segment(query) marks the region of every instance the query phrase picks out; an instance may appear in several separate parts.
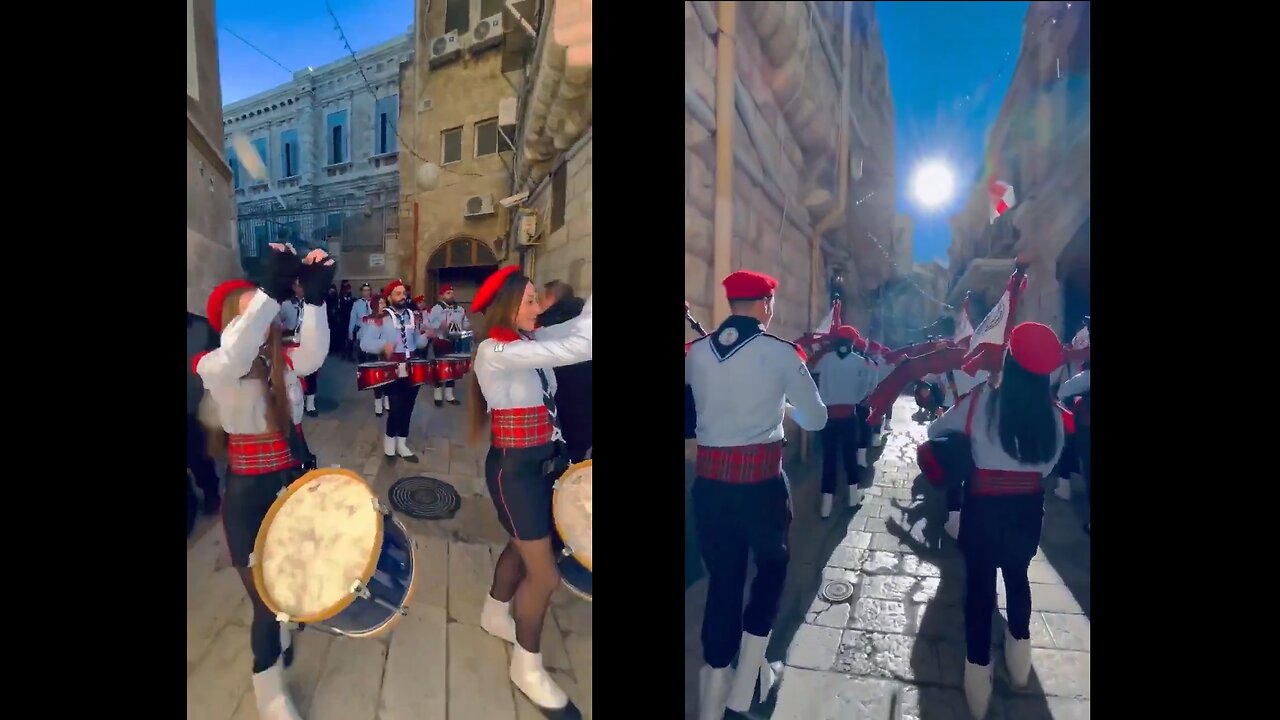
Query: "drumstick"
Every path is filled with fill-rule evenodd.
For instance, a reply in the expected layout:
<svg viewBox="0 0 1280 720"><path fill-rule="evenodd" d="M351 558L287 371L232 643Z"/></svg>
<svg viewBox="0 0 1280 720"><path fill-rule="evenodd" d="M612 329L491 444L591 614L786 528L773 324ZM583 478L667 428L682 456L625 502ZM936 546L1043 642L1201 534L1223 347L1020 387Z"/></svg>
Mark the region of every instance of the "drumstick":
<svg viewBox="0 0 1280 720"><path fill-rule="evenodd" d="M266 183L268 188L284 209L288 208L276 189L270 182L265 162L244 134L238 133L231 138L232 148L242 167L255 179Z"/></svg>
<svg viewBox="0 0 1280 720"><path fill-rule="evenodd" d="M706 336L708 334L696 319L694 319L691 313L687 300L685 303L685 318L695 332L699 333L700 336Z"/></svg>

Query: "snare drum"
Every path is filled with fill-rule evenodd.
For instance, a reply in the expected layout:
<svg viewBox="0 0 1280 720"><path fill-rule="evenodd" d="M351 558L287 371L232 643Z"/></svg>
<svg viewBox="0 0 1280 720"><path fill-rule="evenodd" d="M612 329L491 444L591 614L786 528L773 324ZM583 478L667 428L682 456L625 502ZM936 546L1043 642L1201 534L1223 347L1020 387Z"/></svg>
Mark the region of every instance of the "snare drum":
<svg viewBox="0 0 1280 720"><path fill-rule="evenodd" d="M471 356L463 353L452 353L437 357L438 376L441 381L456 380L465 376L470 369L471 363Z"/></svg>
<svg viewBox="0 0 1280 720"><path fill-rule="evenodd" d="M278 618L315 627L337 635L360 638L385 635L406 613L414 592L417 577L415 543L403 524L378 502L365 480L351 471L334 468L320 468L305 474L282 492L268 512L257 535L251 564L255 586L264 603Z"/></svg>
<svg viewBox="0 0 1280 720"><path fill-rule="evenodd" d="M397 363L381 361L360 364L357 368L357 384L360 391L377 388L393 383L397 378Z"/></svg>
<svg viewBox="0 0 1280 720"><path fill-rule="evenodd" d="M586 460L568 468L555 483L552 502L554 520L557 534L565 546L560 555L560 574L567 589L587 601L592 601L592 460Z"/></svg>
<svg viewBox="0 0 1280 720"><path fill-rule="evenodd" d="M418 386L429 383L434 383L436 379L436 362L426 359L417 358L409 360L407 364L408 377L410 381L414 386Z"/></svg>

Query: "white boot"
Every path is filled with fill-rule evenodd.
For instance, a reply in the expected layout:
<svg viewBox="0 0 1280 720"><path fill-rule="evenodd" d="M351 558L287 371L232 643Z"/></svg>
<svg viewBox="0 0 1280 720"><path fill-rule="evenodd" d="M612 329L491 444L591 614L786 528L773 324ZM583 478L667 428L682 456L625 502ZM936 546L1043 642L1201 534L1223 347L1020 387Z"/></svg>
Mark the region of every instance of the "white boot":
<svg viewBox="0 0 1280 720"><path fill-rule="evenodd" d="M757 636L744 632L741 639L738 664L727 700L727 708L743 714L751 708L756 682L758 677L760 685L759 699L764 702L777 679L772 667L765 661L765 652L770 636Z"/></svg>
<svg viewBox="0 0 1280 720"><path fill-rule="evenodd" d="M284 660L284 665L287 669L292 663L292 655L290 651L292 647L292 631L287 623L279 623L280 628L281 656Z"/></svg>
<svg viewBox="0 0 1280 720"><path fill-rule="evenodd" d="M285 686L285 678L282 663L278 660L271 668L253 675L252 682L260 720L301 720L301 716L292 702Z"/></svg>
<svg viewBox="0 0 1280 720"><path fill-rule="evenodd" d="M391 406L390 400L388 395L384 395L382 399L383 405L384 410L390 410Z"/></svg>
<svg viewBox="0 0 1280 720"><path fill-rule="evenodd" d="M553 710L564 708L568 703L568 696L554 681L544 668L541 653L531 653L516 643L512 649L512 658L510 668L510 678L517 688L526 695L532 703L542 709Z"/></svg>
<svg viewBox="0 0 1280 720"><path fill-rule="evenodd" d="M945 532L954 540L958 540L958 535L960 527L961 511L949 511L947 520L944 525Z"/></svg>
<svg viewBox="0 0 1280 720"><path fill-rule="evenodd" d="M458 405L461 403L455 398L454 391L454 387L449 386L444 388L444 398L446 402L454 405Z"/></svg>
<svg viewBox="0 0 1280 720"><path fill-rule="evenodd" d="M1027 685L1031 668L1031 652L1030 639L1017 639L1013 638L1006 627L1005 636L1005 657L1011 682L1016 687L1023 687Z"/></svg>
<svg viewBox="0 0 1280 720"><path fill-rule="evenodd" d="M388 436L384 437L384 453L389 458L394 458L397 450L397 445L396 438Z"/></svg>
<svg viewBox="0 0 1280 720"><path fill-rule="evenodd" d="M1069 479L1059 477L1057 483L1054 493L1057 497L1065 501L1070 501L1071 497L1071 485Z"/></svg>
<svg viewBox="0 0 1280 720"><path fill-rule="evenodd" d="M374 406L375 414L379 417L383 416L384 406L384 398L376 397L374 399Z"/></svg>
<svg viewBox="0 0 1280 720"><path fill-rule="evenodd" d="M698 720L723 720L733 669L729 667L717 669L704 665L700 674L700 694L698 714Z"/></svg>
<svg viewBox="0 0 1280 720"><path fill-rule="evenodd" d="M434 393L433 400L435 405L440 406L442 403L442 394L443 390L441 386L434 387Z"/></svg>
<svg viewBox="0 0 1280 720"><path fill-rule="evenodd" d="M964 690L969 710L975 720L982 720L987 713L992 692L992 673L990 664L983 666L971 663L966 659L964 678Z"/></svg>
<svg viewBox="0 0 1280 720"><path fill-rule="evenodd" d="M848 506L851 508L856 507L862 504L864 497L863 490L855 484L849 486L848 493Z"/></svg>
<svg viewBox="0 0 1280 720"><path fill-rule="evenodd" d="M309 413L316 412L315 401L315 395L305 395L305 411Z"/></svg>
<svg viewBox="0 0 1280 720"><path fill-rule="evenodd" d="M395 438L396 448L396 453L402 458L407 460L416 461L416 455L407 445L407 438L403 437Z"/></svg>
<svg viewBox="0 0 1280 720"><path fill-rule="evenodd" d="M487 596L481 613L480 624L483 629L490 634L509 643L515 643L515 623L510 611L510 602L499 602L491 596Z"/></svg>
<svg viewBox="0 0 1280 720"><path fill-rule="evenodd" d="M879 447L881 443L881 434L877 429L872 429L870 437L870 447Z"/></svg>
<svg viewBox="0 0 1280 720"><path fill-rule="evenodd" d="M833 502L833 494L829 493L823 493L821 498L820 517L824 519L829 518L831 513Z"/></svg>
<svg viewBox="0 0 1280 720"><path fill-rule="evenodd" d="M857 451L857 462L858 466L863 467L867 467L867 457L866 459L867 451L865 448L859 448Z"/></svg>

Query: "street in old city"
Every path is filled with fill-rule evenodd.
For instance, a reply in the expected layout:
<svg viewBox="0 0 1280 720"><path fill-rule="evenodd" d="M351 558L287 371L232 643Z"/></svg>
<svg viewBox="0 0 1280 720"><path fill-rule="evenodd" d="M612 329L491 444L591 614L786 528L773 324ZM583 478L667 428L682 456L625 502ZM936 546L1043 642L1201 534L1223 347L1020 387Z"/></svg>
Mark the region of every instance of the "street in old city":
<svg viewBox="0 0 1280 720"><path fill-rule="evenodd" d="M955 543L944 534L945 505L916 469L915 448L925 437L927 425L910 417L917 408L912 398L902 397L895 406L893 430L881 448L871 449L875 477L862 506L822 520L818 515L820 453L811 454L809 462L788 464L795 516L791 531L791 560L779 615L766 657L783 663L780 687L768 705L754 707L749 716L777 720L883 719L888 720L961 720L969 717L961 687L964 658L963 616L964 564ZM1090 540L1080 527L1085 515L1079 484L1073 503L1063 502L1047 492L1043 537L1030 571L1033 608L1031 627L1033 671L1027 688L1011 688L1000 652L994 653L996 669L995 693L988 718L1027 720L1083 720L1090 714ZM693 583L686 592L685 718L696 718L698 670L702 662L699 632L706 589L705 578ZM821 597L822 587L834 579L851 583L854 592L845 602L828 603ZM1002 644L1005 628L1002 616L993 625L993 643ZM998 605L1003 616L1005 604L1001 582Z"/></svg>
<svg viewBox="0 0 1280 720"><path fill-rule="evenodd" d="M418 542L419 588L408 616L386 637L378 639L335 638L314 630L297 634L294 665L287 671L289 689L303 716L311 720L522 720L543 717L509 681L510 646L479 628L479 614L492 578L493 564L506 539L487 494L482 472L483 450L465 445L466 392L459 393L463 406L433 407L428 390L419 397L409 441L421 458L417 464L385 461L381 443L385 418L374 417L370 393L356 392L354 365L331 357L322 370L318 405L321 417L304 421L305 435L321 466L338 466L360 473L386 502L390 485L403 476L424 475L451 483L461 496L461 506L452 520L426 521L399 514ZM187 542L187 716L189 720L253 720L257 715L250 679L249 604L243 587L230 563L223 534L215 519L205 518ZM591 715L591 605L561 589L555 594L542 639L543 659L554 678L589 719Z"/></svg>

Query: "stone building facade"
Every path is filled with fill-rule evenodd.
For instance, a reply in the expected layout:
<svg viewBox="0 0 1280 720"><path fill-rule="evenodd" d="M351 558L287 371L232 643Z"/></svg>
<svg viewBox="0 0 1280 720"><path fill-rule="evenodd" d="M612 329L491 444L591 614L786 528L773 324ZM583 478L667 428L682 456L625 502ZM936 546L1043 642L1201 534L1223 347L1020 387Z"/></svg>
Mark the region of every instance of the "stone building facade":
<svg viewBox="0 0 1280 720"><path fill-rule="evenodd" d="M215 284L240 274L235 241L232 191L233 175L224 153L219 131L222 118L220 81L214 0L187 0L187 311L204 317L206 298Z"/></svg>
<svg viewBox="0 0 1280 720"><path fill-rule="evenodd" d="M223 107L223 140L230 161L238 219L237 232L243 263L251 269L268 241L274 241L282 228L288 230L295 243L310 247L323 247L339 256L339 277L356 282L380 283L404 273L399 257L387 247L396 245L401 226L400 181L400 67L413 59L415 49L412 31L324 66L295 72L292 81ZM271 184L252 178L232 151L232 137L244 134L265 162Z"/></svg>
<svg viewBox="0 0 1280 720"><path fill-rule="evenodd" d="M723 275L740 268L768 270L781 281L773 331L792 338L812 329L827 310L829 277L839 272L844 278L847 318L865 326L874 293L891 275L891 266L871 238L887 247L894 225L894 162L893 109L888 90L887 66L872 3L692 2L685 4L686 151L685 156L685 271L687 299L695 316L708 328L720 323L729 313L719 283ZM717 244L716 202L729 209ZM717 172L726 172L731 179L717 195ZM720 32L728 21L735 25L733 32ZM733 49L719 58L720 44ZM719 157L725 157L727 168L718 168ZM717 108L722 96L731 107Z"/></svg>
<svg viewBox="0 0 1280 720"><path fill-rule="evenodd" d="M977 178L965 208L951 220L953 238L949 252L952 277L950 301L954 306L972 289L975 322L997 300L1018 256L1030 263L1028 289L1018 308L1019 319L1043 322L1069 337L1089 312L1090 238L1090 3L1032 2L1026 19L1020 56L1000 113L989 134L987 152L1000 178L1014 186L1018 203L994 223L990 222L985 176Z"/></svg>

